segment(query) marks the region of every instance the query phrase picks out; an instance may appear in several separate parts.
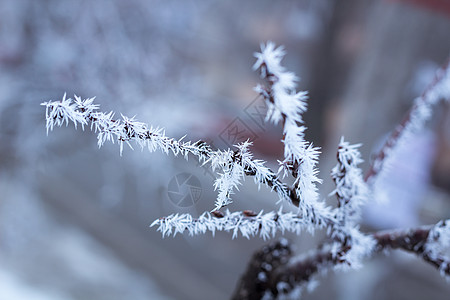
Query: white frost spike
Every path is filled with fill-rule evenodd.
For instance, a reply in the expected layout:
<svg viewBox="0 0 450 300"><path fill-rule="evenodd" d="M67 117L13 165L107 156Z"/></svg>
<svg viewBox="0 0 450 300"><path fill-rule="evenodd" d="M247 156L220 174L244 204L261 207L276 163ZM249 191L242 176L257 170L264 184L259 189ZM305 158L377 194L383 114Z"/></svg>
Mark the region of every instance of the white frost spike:
<svg viewBox="0 0 450 300"><path fill-rule="evenodd" d="M330 194L334 194L338 197L339 205L336 216L339 222L343 225L353 226L361 214L361 208L367 201L369 193L368 187L363 178L362 170L357 166L363 162L359 151L358 150L361 144L350 145L342 136L338 148L338 163L332 170L331 175L336 185L335 190Z"/></svg>
<svg viewBox="0 0 450 300"><path fill-rule="evenodd" d="M293 121L302 122L301 114L306 111L306 106L307 92L295 92L298 79L294 73L285 71L285 68L280 65L281 61L285 54L283 46L276 48L274 43L268 41L267 45L261 45L261 53L254 53L257 60L253 67L255 70L260 69L261 77L268 80L271 84L270 91L259 85L255 87L255 91L262 95L268 104L268 110L266 120L270 120L276 124L284 118L288 118Z"/></svg>
<svg viewBox="0 0 450 300"><path fill-rule="evenodd" d="M248 150L248 149L252 142L247 141L234 146L239 149L234 152L228 150L224 152L220 151L216 151L210 158L213 170L220 167L222 171L219 175L214 184L214 188L219 191L216 201L214 210L219 210L223 207L231 203L232 203L231 197L234 189L239 190L239 185L241 185L245 177L244 169L249 160L252 156Z"/></svg>
<svg viewBox="0 0 450 300"><path fill-rule="evenodd" d="M299 163L297 171L298 174L295 183L296 187L296 191L300 201L311 202L317 201L319 195L318 194L316 183L321 183L321 179L318 178L318 171L316 167L320 153L319 148L313 147L311 143L305 148L301 150L302 155L300 160L294 160Z"/></svg>
<svg viewBox="0 0 450 300"><path fill-rule="evenodd" d="M274 43L269 41L266 45L262 44L260 45L261 51L260 53L257 52L253 55L258 59L253 66L253 69L256 70L265 66L265 69L261 70L261 76L266 78L269 74L267 72L278 75L280 73L282 73L286 70L280 64L285 54L284 46L279 46L277 49Z"/></svg>
<svg viewBox="0 0 450 300"><path fill-rule="evenodd" d="M205 163L210 162L214 171L218 168L222 171L217 178L214 183L214 189L219 191L216 201L214 210L218 210L223 207L231 203L232 203L231 197L234 189L238 189L238 187L243 179L244 175L244 171L243 167L241 163L237 157L239 152L233 152L229 149L225 151L216 150L218 151L213 152L211 156Z"/></svg>
<svg viewBox="0 0 450 300"><path fill-rule="evenodd" d="M81 113L83 116L85 120L87 116L88 116L95 111L99 109L99 105L92 103L95 99L95 97L83 99L81 97L74 95L75 101L74 99L74 103L78 108L78 109ZM81 124L84 130L84 123L81 123Z"/></svg>

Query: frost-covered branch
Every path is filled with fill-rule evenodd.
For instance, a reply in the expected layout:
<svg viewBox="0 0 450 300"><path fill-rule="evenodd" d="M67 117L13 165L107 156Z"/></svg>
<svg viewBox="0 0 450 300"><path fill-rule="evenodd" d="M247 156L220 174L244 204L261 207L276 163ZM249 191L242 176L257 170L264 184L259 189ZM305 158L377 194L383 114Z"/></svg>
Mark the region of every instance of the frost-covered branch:
<svg viewBox="0 0 450 300"><path fill-rule="evenodd" d="M261 45L261 53L254 53L257 60L253 68L260 71L261 77L267 81L267 86L258 85L255 89L264 99L269 107L266 118L276 124L283 120L284 126L283 130L284 136L283 140L284 146L284 159L281 163L280 171L291 172L295 178L294 189L299 201L299 210L301 215L313 223L327 223L331 216L330 211L319 199L316 184L322 182L318 177L316 165L318 161L319 149L306 141L304 132L306 128L303 124L302 114L306 111L307 92L297 92L296 88L298 79L294 73L286 71L281 62L285 54L283 46L276 48L274 43L269 42L265 45Z"/></svg>
<svg viewBox="0 0 450 300"><path fill-rule="evenodd" d="M338 202L338 206L334 211L335 222L332 226L328 228L330 236L335 240L332 246L333 255L332 258L341 262L340 266L356 268L360 267L364 258L368 256L373 252L375 243L371 237L360 232L357 223L361 213L362 206L366 203L368 196L368 189L363 179L362 172L358 166L362 161L359 150L360 144L352 145L345 141L342 136L337 153L337 165L332 169L331 176L336 185L335 189L330 195L336 195Z"/></svg>
<svg viewBox="0 0 450 300"><path fill-rule="evenodd" d="M433 109L439 102L442 99L450 103L450 61L445 66L438 70L433 81L421 96L415 99L413 106L403 119L400 124L399 123L386 140L381 149L374 158L371 164L370 168L365 177L365 181L371 182L386 168L382 168L385 164L389 164L389 160L397 145L410 135L423 127L426 122L431 118Z"/></svg>
<svg viewBox="0 0 450 300"><path fill-rule="evenodd" d="M297 215L291 212L283 213L281 207L278 212L272 211L264 214L262 210L258 213L248 210L241 212L231 212L227 210L225 213L218 211L214 211L210 213L206 212L199 217L195 219L189 214L177 214L155 220L150 226L156 226L163 236L175 235L186 231L189 235L205 234L208 230L214 235L216 231L232 232L235 239L240 233L244 237L249 238L258 235L264 239L267 239L275 236L277 232L292 232L298 234L310 225L303 219Z"/></svg>
<svg viewBox="0 0 450 300"><path fill-rule="evenodd" d="M108 141L114 143L116 140L120 146L120 153L122 154L123 148L123 144L126 143L132 148L130 142L135 141L142 148L147 148L151 153L159 149L166 153L172 152L175 155L180 154L187 158L188 154L192 154L202 160L206 159L212 150L202 141L193 142L183 142L183 138L178 140L170 138L165 135L164 129L156 127L150 127L146 124L138 121L134 117L130 118L122 115L122 119L114 119L115 114L113 112L105 113L98 111L99 105L93 103L95 98L88 98L84 100L77 96L73 97L76 99L67 98L65 94L61 101L50 101L40 104L46 107L46 121L47 133L52 130L56 126L68 125L70 121L74 124L75 128L80 124L83 129L88 126L97 133L98 146L101 147Z"/></svg>
<svg viewBox="0 0 450 300"><path fill-rule="evenodd" d="M341 225L345 225L354 226L354 225L360 216L362 206L367 202L369 192L365 182L364 183L362 172L358 165L363 162L359 151L357 150L362 144L351 145L347 142L345 142L342 136L338 149L337 156L338 164L332 169L331 176L336 186L335 190L330 194L335 194L338 200L338 206L336 218Z"/></svg>

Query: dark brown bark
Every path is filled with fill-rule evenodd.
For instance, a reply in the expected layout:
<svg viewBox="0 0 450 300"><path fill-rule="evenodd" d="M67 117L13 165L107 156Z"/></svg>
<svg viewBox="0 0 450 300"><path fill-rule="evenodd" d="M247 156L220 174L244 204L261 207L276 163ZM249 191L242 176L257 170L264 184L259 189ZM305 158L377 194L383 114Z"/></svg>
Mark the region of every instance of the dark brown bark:
<svg viewBox="0 0 450 300"><path fill-rule="evenodd" d="M267 246L255 253L250 262L246 271L240 280L233 299L259 299L268 291L274 298L280 293L288 293L296 286L309 281L322 269L331 268L346 261L339 259L339 255L333 255L329 247L326 245L313 253L302 258L297 258L293 261L291 255L291 251L288 245L283 248L288 250L288 255L282 256L282 262L279 258L272 255L275 250L280 249L280 241ZM406 230L395 230L376 232L370 235L377 241L374 253L379 253L385 250L398 249L413 253L445 274L450 276L450 266L440 269L442 265L445 261L443 257L431 257L425 248L430 231L433 227L432 225ZM264 272L266 280L262 282L258 280L258 276L259 272ZM272 266L271 270L265 270L261 267L264 263ZM281 282L286 283L281 287L277 284ZM284 261L287 259L291 261Z"/></svg>
<svg viewBox="0 0 450 300"><path fill-rule="evenodd" d="M288 263L292 255L292 251L288 241L285 238L280 240L266 245L253 255L244 274L240 280L232 299L236 300L245 299L252 300L261 299L266 292L271 289L276 275L275 270Z"/></svg>

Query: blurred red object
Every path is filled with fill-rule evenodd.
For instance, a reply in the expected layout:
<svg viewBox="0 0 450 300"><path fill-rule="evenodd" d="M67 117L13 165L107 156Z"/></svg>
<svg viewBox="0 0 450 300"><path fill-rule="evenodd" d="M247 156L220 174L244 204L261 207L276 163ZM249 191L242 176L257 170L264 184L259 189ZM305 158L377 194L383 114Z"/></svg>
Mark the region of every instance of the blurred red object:
<svg viewBox="0 0 450 300"><path fill-rule="evenodd" d="M445 14L449 17L450 17L450 0L389 0L387 1L394 2L405 2L420 6L431 10Z"/></svg>

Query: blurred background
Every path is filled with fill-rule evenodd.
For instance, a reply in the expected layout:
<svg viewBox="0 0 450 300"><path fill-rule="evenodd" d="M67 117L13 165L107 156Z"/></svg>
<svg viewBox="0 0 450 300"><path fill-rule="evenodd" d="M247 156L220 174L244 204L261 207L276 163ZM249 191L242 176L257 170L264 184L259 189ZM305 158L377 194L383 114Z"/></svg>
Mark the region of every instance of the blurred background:
<svg viewBox="0 0 450 300"><path fill-rule="evenodd" d="M266 243L262 239L232 239L228 233L190 237L184 235L162 239L160 233L148 226L154 219L174 213L198 214L211 209L215 199L212 174L193 160L127 149L120 158L118 145L108 145L98 150L95 133L62 127L46 136L44 109L40 102L61 99L65 92L83 97L95 96L103 111L114 111L166 129L168 135L178 138L186 134L189 140L204 139L220 149L249 138L254 141L253 152L276 169L276 160L282 158L281 128L264 123L265 105L252 89L260 80L251 68L260 43L271 40L286 47L288 54L282 63L301 77L299 88L310 92L309 110L305 116L308 138L323 149L320 168L324 183L320 188L324 199L334 189L328 175L335 162L336 146L341 135L354 144L361 141L366 170L371 156L389 132L431 80L436 69L447 60L450 50L450 3L444 0L389 1L349 0L250 1L44 0L0 0L0 300L32 299L229 299L252 253ZM366 231L429 224L450 216L450 113L448 107L440 106L429 125L402 146L389 170L379 181L377 195L387 201L367 206L363 225ZM447 299L450 287L435 269L409 254L394 252L369 260L362 270L327 275L306 299ZM277 199L266 187L258 191L252 179L246 181L230 210L272 210ZM171 181L179 174L194 176L197 192L189 205L170 197ZM314 248L323 236L289 236L299 253ZM331 197L327 201L334 206L336 200Z"/></svg>

